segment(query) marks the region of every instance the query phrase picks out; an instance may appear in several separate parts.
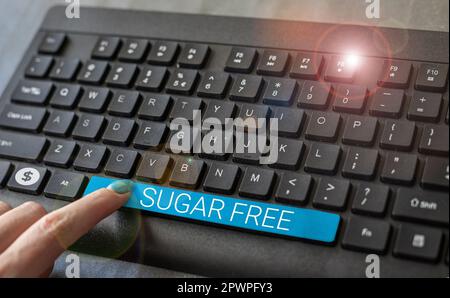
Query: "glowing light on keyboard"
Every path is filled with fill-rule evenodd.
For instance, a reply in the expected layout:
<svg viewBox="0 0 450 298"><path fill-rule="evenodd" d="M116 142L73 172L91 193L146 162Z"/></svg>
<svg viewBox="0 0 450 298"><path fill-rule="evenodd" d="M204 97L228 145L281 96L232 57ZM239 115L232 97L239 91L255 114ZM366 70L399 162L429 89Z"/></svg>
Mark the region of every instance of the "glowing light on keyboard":
<svg viewBox="0 0 450 298"><path fill-rule="evenodd" d="M352 68L357 68L359 65L361 61L361 60L360 56L354 53L350 53L346 55L345 60L347 65Z"/></svg>

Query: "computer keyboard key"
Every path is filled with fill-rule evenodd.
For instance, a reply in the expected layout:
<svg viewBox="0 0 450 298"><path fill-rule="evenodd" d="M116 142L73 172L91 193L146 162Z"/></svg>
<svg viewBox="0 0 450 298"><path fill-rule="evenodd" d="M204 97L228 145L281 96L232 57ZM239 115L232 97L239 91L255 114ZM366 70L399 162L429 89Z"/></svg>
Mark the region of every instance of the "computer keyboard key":
<svg viewBox="0 0 450 298"><path fill-rule="evenodd" d="M0 161L0 188L3 188L8 180L13 170L13 167L11 163L6 161Z"/></svg>
<svg viewBox="0 0 450 298"><path fill-rule="evenodd" d="M92 58L103 59L113 59L116 55L122 43L120 38L116 37L99 37L99 38L96 43L92 52Z"/></svg>
<svg viewBox="0 0 450 298"><path fill-rule="evenodd" d="M248 126L249 128L254 129L261 128L266 125L267 121L271 115L272 111L268 106L251 104L244 104L240 107L240 111L238 117L243 120L243 124Z"/></svg>
<svg viewBox="0 0 450 298"><path fill-rule="evenodd" d="M8 128L10 129L31 132L39 132L41 129L45 121L47 116L47 112L45 108L40 108L25 106L14 105L10 104L6 104L3 109L0 115L0 127Z"/></svg>
<svg viewBox="0 0 450 298"><path fill-rule="evenodd" d="M443 239L443 234L440 230L424 227L402 224L399 229L393 252L394 256L405 258L429 262L434 263L438 261L441 252Z"/></svg>
<svg viewBox="0 0 450 298"><path fill-rule="evenodd" d="M363 146L372 146L374 143L378 128L378 120L372 117L354 116L348 116L342 139L343 143L348 145Z"/></svg>
<svg viewBox="0 0 450 298"><path fill-rule="evenodd" d="M279 138L277 143L277 147L273 146L276 144L272 144L271 153L270 157L268 158L269 166L275 168L290 170L295 171L299 169L305 147L303 142L298 140Z"/></svg>
<svg viewBox="0 0 450 298"><path fill-rule="evenodd" d="M159 151L162 147L167 135L168 129L165 123L154 122L150 121L142 121L139 125L139 129L134 140L133 144L135 148L144 150L148 150Z"/></svg>
<svg viewBox="0 0 450 298"><path fill-rule="evenodd" d="M176 69L171 75L166 86L166 90L168 93L185 95L189 95L193 93L193 90L196 85L199 76L197 70L183 69Z"/></svg>
<svg viewBox="0 0 450 298"><path fill-rule="evenodd" d="M149 54L148 59L148 63L156 65L163 65L168 66L172 64L177 54L179 49L179 45L175 42L157 41L152 48Z"/></svg>
<svg viewBox="0 0 450 298"><path fill-rule="evenodd" d="M337 171L337 167L339 163L341 154L341 150L339 146L335 145L324 144L318 143L312 143L311 147L309 148L309 152L305 163L304 168L306 172L322 174L329 175L334 175Z"/></svg>
<svg viewBox="0 0 450 298"><path fill-rule="evenodd" d="M135 132L136 126L135 120L131 119L119 118L111 118L103 135L103 143L113 145L127 147L130 143L133 137Z"/></svg>
<svg viewBox="0 0 450 298"><path fill-rule="evenodd" d="M300 136L301 132L306 116L303 110L298 109L284 108L276 108L273 115L272 119L278 119L278 135L282 137L294 138L298 138Z"/></svg>
<svg viewBox="0 0 450 298"><path fill-rule="evenodd" d="M235 115L236 111L236 106L233 102L229 102L220 100L210 100L207 106L203 117L203 121L204 125L218 124L215 121L219 120L223 127L227 121L226 119L233 119ZM209 121L212 119L217 119L214 121Z"/></svg>
<svg viewBox="0 0 450 298"><path fill-rule="evenodd" d="M211 130L205 129L204 128L202 138L202 152L198 155L202 158L214 160L227 160L229 155L233 152L233 142L234 138L232 134L227 134L220 130L215 129Z"/></svg>
<svg viewBox="0 0 450 298"><path fill-rule="evenodd" d="M66 81L70 81L74 79L77 73L80 68L81 64L80 60L77 58L70 58L72 59L66 58L68 59L57 59L49 75L50 78L55 80Z"/></svg>
<svg viewBox="0 0 450 298"><path fill-rule="evenodd" d="M381 148L399 151L410 151L413 145L414 140L416 132L416 126L414 122L404 121L386 121L385 125L384 130L381 137L380 144Z"/></svg>
<svg viewBox="0 0 450 298"><path fill-rule="evenodd" d="M448 192L449 186L449 162L448 158L444 158L428 157L425 162L425 166L423 172L421 183L422 187L429 189L447 190Z"/></svg>
<svg viewBox="0 0 450 298"><path fill-rule="evenodd" d="M60 52L64 45L67 38L67 36L63 33L50 32L45 34L39 47L39 51L40 53L51 54L56 54Z"/></svg>
<svg viewBox="0 0 450 298"><path fill-rule="evenodd" d="M86 114L82 114L79 118L77 123L73 131L72 135L74 139L89 141L94 142L98 140L103 131L106 121L104 117L105 116Z"/></svg>
<svg viewBox="0 0 450 298"><path fill-rule="evenodd" d="M201 112L203 108L204 104L202 100L198 98L178 98L175 103L172 110L170 115L170 119L176 119L178 118L187 120L192 123L195 117L201 117Z"/></svg>
<svg viewBox="0 0 450 298"><path fill-rule="evenodd" d="M135 91L115 91L111 101L107 110L110 115L125 117L133 117L141 101L141 96L139 92Z"/></svg>
<svg viewBox="0 0 450 298"><path fill-rule="evenodd" d="M313 200L313 205L315 208L326 209L330 210L341 211L345 210L347 203L348 197L350 192L351 186L350 182L347 180L342 180L327 178L321 178L318 184L315 196Z"/></svg>
<svg viewBox="0 0 450 298"><path fill-rule="evenodd" d="M222 194L233 194L236 188L237 184L241 171L239 167L235 165L225 164L213 163L210 168L204 182L203 187L205 191Z"/></svg>
<svg viewBox="0 0 450 298"><path fill-rule="evenodd" d="M42 106L46 104L53 90L54 86L51 82L37 81L25 80L21 80L14 91L11 98L12 102L25 104L36 105Z"/></svg>
<svg viewBox="0 0 450 298"><path fill-rule="evenodd" d="M148 120L159 121L163 121L167 116L168 112L171 107L172 103L172 98L167 95L153 94L144 95L144 99L138 112L139 118Z"/></svg>
<svg viewBox="0 0 450 298"><path fill-rule="evenodd" d="M294 95L296 94L298 86L296 80L288 79L269 79L263 98L265 104L271 105L284 106L290 106L294 99Z"/></svg>
<svg viewBox="0 0 450 298"><path fill-rule="evenodd" d="M179 57L178 62L179 66L185 68L193 68L197 69L201 68L206 64L210 51L211 51L209 45L193 44L186 44L182 50Z"/></svg>
<svg viewBox="0 0 450 298"><path fill-rule="evenodd" d="M232 158L234 163L239 163L251 165L255 165L255 166L259 165L262 157L262 153L264 148L260 148L257 139L257 135L254 133L236 132L236 149L234 153Z"/></svg>
<svg viewBox="0 0 450 298"><path fill-rule="evenodd" d="M106 146L102 146L86 144L83 144L81 147L75 160L73 166L76 170L94 173L99 173L104 164L104 163L109 152Z"/></svg>
<svg viewBox="0 0 450 298"><path fill-rule="evenodd" d="M346 229L343 237L342 244L344 248L360 251L370 253L384 254L387 249L391 232L391 228L390 223L377 220L353 216L348 220Z"/></svg>
<svg viewBox="0 0 450 298"><path fill-rule="evenodd" d="M168 140L165 145L166 152L174 154L189 155L194 154L194 148L196 152L200 152L201 142L201 130L194 128L190 126L189 127L181 125L182 126L178 126L176 130L171 130L169 135Z"/></svg>
<svg viewBox="0 0 450 298"><path fill-rule="evenodd" d="M435 92L444 92L448 81L448 74L449 68L448 64L438 64L422 63L418 71L415 87L416 89L421 90Z"/></svg>
<svg viewBox="0 0 450 298"><path fill-rule="evenodd" d="M308 80L318 80L323 70L325 60L323 55L319 54L309 53L298 53L295 59L290 72L290 76L294 78L298 78Z"/></svg>
<svg viewBox="0 0 450 298"><path fill-rule="evenodd" d="M80 85L71 85L65 84L63 85L58 85L50 101L50 105L55 108L71 110L76 107L83 91Z"/></svg>
<svg viewBox="0 0 450 298"><path fill-rule="evenodd" d="M383 66L378 82L379 85L390 88L395 88L404 89L408 87L413 67L411 62L406 61L392 60L385 60Z"/></svg>
<svg viewBox="0 0 450 298"><path fill-rule="evenodd" d="M47 142L46 138L38 136L30 135L26 135L18 133L13 133L2 131L0 131L0 157L10 159L32 162L39 162L47 147Z"/></svg>
<svg viewBox="0 0 450 298"><path fill-rule="evenodd" d="M129 88L133 83L136 76L138 72L138 68L135 64L123 63L114 63L111 67L109 74L106 79L106 84L113 87L125 88Z"/></svg>
<svg viewBox="0 0 450 298"><path fill-rule="evenodd" d="M114 149L110 155L105 167L105 174L121 178L127 179L132 177L136 169L136 165L141 155L136 151L120 149Z"/></svg>
<svg viewBox="0 0 450 298"><path fill-rule="evenodd" d="M337 112L353 113L357 114L361 114L364 110L366 102L366 99L368 91L366 87L357 86L351 85L340 85L336 90L335 98L333 106L333 110Z"/></svg>
<svg viewBox="0 0 450 298"><path fill-rule="evenodd" d="M389 153L385 156L384 163L384 167L381 176L381 180L386 183L396 184L403 185L410 185L414 183L416 176L417 168L418 164L418 160L416 155L397 153Z"/></svg>
<svg viewBox="0 0 450 298"><path fill-rule="evenodd" d="M390 196L390 188L382 185L360 184L354 198L352 208L352 212L356 214L366 215L371 216L377 217L381 217L385 216Z"/></svg>
<svg viewBox="0 0 450 298"><path fill-rule="evenodd" d="M310 117L306 132L306 139L327 142L335 142L339 131L341 121L341 117L339 114L335 113L313 112Z"/></svg>
<svg viewBox="0 0 450 298"><path fill-rule="evenodd" d="M142 61L145 55L146 55L149 48L149 43L147 40L139 39L127 39L124 43L118 55L118 59L122 61L129 62L138 62Z"/></svg>
<svg viewBox="0 0 450 298"><path fill-rule="evenodd" d="M323 110L327 109L330 100L334 91L333 87L329 84L321 82L305 81L302 86L300 94L298 98L298 106L302 108L311 109Z"/></svg>
<svg viewBox="0 0 450 298"><path fill-rule="evenodd" d="M102 61L98 61L90 60L86 62L86 63L82 68L78 76L78 81L83 83L90 84L98 85L102 83L109 69L109 65L108 62Z"/></svg>
<svg viewBox="0 0 450 298"><path fill-rule="evenodd" d="M345 83L353 83L355 77L357 72L357 63L352 62L352 57L348 56L333 56L330 61L326 69L324 78L327 81Z"/></svg>
<svg viewBox="0 0 450 298"><path fill-rule="evenodd" d="M448 157L449 151L449 130L448 126L428 125L423 128L422 135L419 145L419 152L423 154L441 156Z"/></svg>
<svg viewBox="0 0 450 298"><path fill-rule="evenodd" d="M49 175L49 171L45 168L25 165L21 165L16 167L13 173L8 182L7 186L9 190L22 193L33 195L39 195L42 191L47 180Z"/></svg>
<svg viewBox="0 0 450 298"><path fill-rule="evenodd" d="M343 166L342 175L347 178L353 179L370 180L374 179L376 172L379 159L379 155L378 150L376 150L361 148L352 147L348 150L346 159Z"/></svg>
<svg viewBox="0 0 450 298"><path fill-rule="evenodd" d="M252 167L248 167L245 172L239 190L239 195L243 197L254 198L252 199L268 200L272 193L276 177L275 171L260 168Z"/></svg>
<svg viewBox="0 0 450 298"><path fill-rule="evenodd" d="M233 85L229 96L231 100L240 101L251 102L255 102L258 98L262 89L263 81L262 77L249 75L239 75L236 79Z"/></svg>
<svg viewBox="0 0 450 298"><path fill-rule="evenodd" d="M257 74L262 75L278 76L282 76L285 71L290 58L289 53L280 51L269 50L265 50L262 55L260 62L257 68Z"/></svg>
<svg viewBox="0 0 450 298"><path fill-rule="evenodd" d="M53 140L50 145L44 158L44 162L46 165L58 167L63 168L69 168L73 161L75 155L78 150L78 146L76 142L63 140Z"/></svg>
<svg viewBox="0 0 450 298"><path fill-rule="evenodd" d="M225 71L229 72L242 73L249 73L252 71L255 62L258 55L256 49L251 48L237 47L233 47L227 60L225 68Z"/></svg>
<svg viewBox="0 0 450 298"><path fill-rule="evenodd" d="M152 153L146 152L143 156L137 171L136 176L138 180L150 182L158 184L165 182L172 167L173 160L171 159L169 155L163 155Z"/></svg>
<svg viewBox="0 0 450 298"><path fill-rule="evenodd" d="M165 67L153 66L145 66L140 73L136 81L135 85L136 89L146 91L150 91L159 92L162 88L167 78L168 72Z"/></svg>
<svg viewBox="0 0 450 298"><path fill-rule="evenodd" d="M59 170L54 172L49 180L47 185L44 191L45 196L50 198L69 201L73 201L79 199L85 188L87 184L88 180L85 175L64 171Z"/></svg>
<svg viewBox="0 0 450 298"><path fill-rule="evenodd" d="M53 110L47 120L47 122L43 129L44 133L48 135L60 137L68 137L70 134L74 126L76 120L76 116L74 112L65 111Z"/></svg>
<svg viewBox="0 0 450 298"><path fill-rule="evenodd" d="M37 78L41 78L45 77L48 73L53 63L53 57L49 56L36 56L31 59L25 71L25 76L28 77Z"/></svg>
<svg viewBox="0 0 450 298"><path fill-rule="evenodd" d="M283 203L287 204L300 205L304 205L307 203L310 192L313 182L312 176L293 173L284 173L281 178L280 183L278 186L275 197L277 201Z"/></svg>
<svg viewBox="0 0 450 298"><path fill-rule="evenodd" d="M393 118L400 118L402 112L402 108L405 100L405 94L404 90L389 89L381 88L375 92L372 98L372 103L369 111L371 116L375 116Z"/></svg>
<svg viewBox="0 0 450 298"><path fill-rule="evenodd" d="M204 74L197 91L197 95L201 97L212 98L224 98L231 80L229 74L221 72L208 72Z"/></svg>
<svg viewBox="0 0 450 298"><path fill-rule="evenodd" d="M421 191L405 188L401 188L398 192L392 212L392 216L396 219L421 223L446 226L448 227L449 223L449 203L448 194L436 192Z"/></svg>
<svg viewBox="0 0 450 298"><path fill-rule="evenodd" d="M408 114L408 119L410 120L428 122L437 122L439 119L442 103L443 102L441 94L433 93L428 93L416 91L413 95L411 99Z"/></svg>
<svg viewBox="0 0 450 298"><path fill-rule="evenodd" d="M78 108L82 111L90 112L95 113L103 113L109 103L111 92L108 88L87 88L84 93L79 103Z"/></svg>
<svg viewBox="0 0 450 298"><path fill-rule="evenodd" d="M192 189L197 189L203 177L206 166L205 162L201 160L197 160L190 158L181 158L177 160L170 178L170 185L177 187Z"/></svg>

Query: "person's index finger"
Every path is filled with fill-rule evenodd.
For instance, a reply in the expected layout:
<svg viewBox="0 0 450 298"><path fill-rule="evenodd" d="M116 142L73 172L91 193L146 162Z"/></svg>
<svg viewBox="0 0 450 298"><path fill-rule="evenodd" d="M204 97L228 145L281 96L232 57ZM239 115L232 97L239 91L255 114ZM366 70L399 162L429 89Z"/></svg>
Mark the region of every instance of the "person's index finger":
<svg viewBox="0 0 450 298"><path fill-rule="evenodd" d="M117 181L108 187L108 189L101 189L50 214L42 219L41 226L44 233L53 234L60 242L63 248L67 248L96 225L97 223L117 210L128 200L129 194L132 190L133 182L125 180L123 181Z"/></svg>
<svg viewBox="0 0 450 298"><path fill-rule="evenodd" d="M14 271L16 276L40 276L42 268L49 268L60 254L96 225L100 221L111 214L125 204L132 189L133 185L131 181L117 181L111 185L108 189L101 189L85 197L43 217L20 236L0 257L0 277L3 268L7 267ZM14 256L20 256L20 259L15 258Z"/></svg>

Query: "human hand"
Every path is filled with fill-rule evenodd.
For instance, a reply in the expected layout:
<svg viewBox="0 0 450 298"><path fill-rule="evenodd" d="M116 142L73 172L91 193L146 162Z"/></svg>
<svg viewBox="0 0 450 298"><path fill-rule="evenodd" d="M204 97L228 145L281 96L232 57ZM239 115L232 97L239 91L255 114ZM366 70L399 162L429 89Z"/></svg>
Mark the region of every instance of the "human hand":
<svg viewBox="0 0 450 298"><path fill-rule="evenodd" d="M124 180L115 182L107 188L99 190L58 210L48 214L42 206L34 202L27 202L14 209L0 201L0 277L48 277L52 271L55 260L69 247L85 234L104 218L109 216L127 202L133 186L133 182Z"/></svg>

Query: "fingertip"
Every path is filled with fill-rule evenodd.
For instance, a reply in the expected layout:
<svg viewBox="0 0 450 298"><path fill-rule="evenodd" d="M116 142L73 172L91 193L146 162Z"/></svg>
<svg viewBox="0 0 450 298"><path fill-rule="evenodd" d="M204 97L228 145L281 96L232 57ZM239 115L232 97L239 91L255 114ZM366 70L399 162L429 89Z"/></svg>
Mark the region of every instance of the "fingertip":
<svg viewBox="0 0 450 298"><path fill-rule="evenodd" d="M110 184L107 188L109 190L111 190L120 195L129 194L133 191L134 183L133 181L129 180L119 180Z"/></svg>

